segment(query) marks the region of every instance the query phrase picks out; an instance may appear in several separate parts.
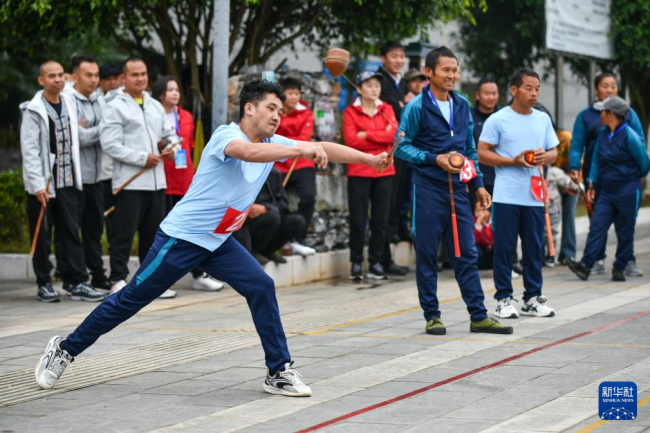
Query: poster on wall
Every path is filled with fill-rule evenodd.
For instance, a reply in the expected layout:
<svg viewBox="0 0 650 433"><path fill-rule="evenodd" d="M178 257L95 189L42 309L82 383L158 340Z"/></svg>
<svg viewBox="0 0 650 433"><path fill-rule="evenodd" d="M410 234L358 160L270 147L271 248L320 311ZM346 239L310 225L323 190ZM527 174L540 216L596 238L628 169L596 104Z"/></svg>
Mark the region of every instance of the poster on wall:
<svg viewBox="0 0 650 433"><path fill-rule="evenodd" d="M611 25L610 10L611 0L545 0L545 7L546 33L545 35L546 48L563 52L603 59L612 59L614 55L613 41L609 37Z"/></svg>

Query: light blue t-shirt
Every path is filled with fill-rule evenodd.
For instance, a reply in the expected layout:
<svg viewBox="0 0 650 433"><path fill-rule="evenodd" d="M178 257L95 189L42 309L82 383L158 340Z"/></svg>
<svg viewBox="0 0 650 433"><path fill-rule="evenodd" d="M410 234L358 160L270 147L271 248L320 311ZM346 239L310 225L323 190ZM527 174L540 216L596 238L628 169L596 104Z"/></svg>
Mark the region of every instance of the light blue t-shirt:
<svg viewBox="0 0 650 433"><path fill-rule="evenodd" d="M505 157L515 157L524 151L539 148L550 150L557 146L559 141L553 127L549 116L545 113L535 109L528 115L519 114L508 106L491 115L485 122L479 140L495 146L494 150L498 154ZM543 206L542 202L535 199L531 189L531 176L539 176L539 167L531 168L506 166L504 167L496 167L496 176L494 188L493 201L498 203L528 206Z"/></svg>
<svg viewBox="0 0 650 433"><path fill-rule="evenodd" d="M451 109L453 105L453 103L451 98L450 96L448 101L446 101L436 100L438 106L443 116L448 123L450 123L450 119Z"/></svg>
<svg viewBox="0 0 650 433"><path fill-rule="evenodd" d="M274 163L254 163L228 157L225 153L226 146L236 139L250 141L241 130L238 124L233 122L229 125L222 125L213 134L202 154L201 160L188 191L183 198L172 210L162 223L161 228L167 235L190 242L212 251L216 250L245 220L247 213L265 182ZM275 135L262 141L292 147L298 145L295 141L279 135Z"/></svg>

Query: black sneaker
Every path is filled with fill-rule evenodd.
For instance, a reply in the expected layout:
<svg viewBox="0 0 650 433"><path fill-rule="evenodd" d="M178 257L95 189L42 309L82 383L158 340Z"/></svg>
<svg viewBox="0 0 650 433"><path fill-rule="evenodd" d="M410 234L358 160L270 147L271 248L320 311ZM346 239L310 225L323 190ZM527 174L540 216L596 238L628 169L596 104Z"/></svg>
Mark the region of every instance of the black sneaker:
<svg viewBox="0 0 650 433"><path fill-rule="evenodd" d="M523 269L521 265L517 262L513 263L512 264L512 271L513 271L518 274L521 275L523 274Z"/></svg>
<svg viewBox="0 0 650 433"><path fill-rule="evenodd" d="M287 263L287 260L283 257L275 252L270 252L272 253L266 253L264 254L265 256L276 264L283 264Z"/></svg>
<svg viewBox="0 0 650 433"><path fill-rule="evenodd" d="M62 289L69 294L71 294L74 287L74 285L70 283L63 282Z"/></svg>
<svg viewBox="0 0 650 433"><path fill-rule="evenodd" d="M367 275L367 278L371 280L383 280L387 279L387 276L383 268L380 263L373 263L375 264L371 264Z"/></svg>
<svg viewBox="0 0 650 433"><path fill-rule="evenodd" d="M582 262L577 262L570 258L566 258L566 263L569 269L581 279L585 281L589 279L590 271Z"/></svg>
<svg viewBox="0 0 650 433"><path fill-rule="evenodd" d="M71 295L71 299L77 301L99 302L103 300L106 296L105 294L99 292L88 282L83 282L76 285L72 288Z"/></svg>
<svg viewBox="0 0 650 433"><path fill-rule="evenodd" d="M91 284L98 292L106 294L110 293L111 285L111 284L106 277L102 278L96 278L98 279L93 278L91 282Z"/></svg>
<svg viewBox="0 0 650 433"><path fill-rule="evenodd" d="M553 256L550 256L546 257L543 264L545 267L554 268L556 265L555 261Z"/></svg>
<svg viewBox="0 0 650 433"><path fill-rule="evenodd" d="M616 281L619 282L626 281L625 270L621 270L614 267L613 266L612 273L612 281Z"/></svg>
<svg viewBox="0 0 650 433"><path fill-rule="evenodd" d="M269 259L263 255L258 253L252 253L253 257L257 260L260 265L262 266L266 265L269 261Z"/></svg>
<svg viewBox="0 0 650 433"><path fill-rule="evenodd" d="M355 281L361 281L363 280L362 267L361 263L352 263L350 272L349 279Z"/></svg>
<svg viewBox="0 0 650 433"><path fill-rule="evenodd" d="M391 262L388 266L384 266L383 269L384 271L387 275L402 276L406 275L410 270L408 267L398 265L393 262Z"/></svg>
<svg viewBox="0 0 650 433"><path fill-rule="evenodd" d="M39 301L50 303L61 301L58 294L54 289L51 283L46 284L38 286L38 292L37 296Z"/></svg>

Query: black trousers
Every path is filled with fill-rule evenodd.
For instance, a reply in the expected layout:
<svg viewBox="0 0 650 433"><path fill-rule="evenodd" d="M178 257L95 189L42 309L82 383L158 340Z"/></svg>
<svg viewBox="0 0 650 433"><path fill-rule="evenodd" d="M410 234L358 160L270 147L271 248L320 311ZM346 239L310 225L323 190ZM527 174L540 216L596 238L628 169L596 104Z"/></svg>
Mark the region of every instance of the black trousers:
<svg viewBox="0 0 650 433"><path fill-rule="evenodd" d="M104 197L103 206L104 204L104 212L115 205L115 201L112 189L112 179L101 181ZM104 218L104 223L106 228L107 238L109 245L111 245L114 232L114 216L110 214Z"/></svg>
<svg viewBox="0 0 650 433"><path fill-rule="evenodd" d="M286 214L282 215L276 210L269 210L253 219L249 218L239 231L235 232L234 236L249 252L258 253L271 253L279 249L287 242L296 237L305 230L305 220L300 214Z"/></svg>
<svg viewBox="0 0 650 433"><path fill-rule="evenodd" d="M348 177L348 197L350 216L350 262L359 263L363 261L363 251L365 236L365 229L368 222L368 214L369 206L371 215L370 220L371 236L369 244L369 260L371 264L381 262L387 238L390 202L387 198L390 196L394 181L393 176L378 178Z"/></svg>
<svg viewBox="0 0 650 433"><path fill-rule="evenodd" d="M173 208L184 196L182 195L178 195L166 194L165 201L165 218ZM199 268L192 269L192 274L195 279L203 275L204 271Z"/></svg>
<svg viewBox="0 0 650 433"><path fill-rule="evenodd" d="M110 281L116 281L126 279L129 273L128 264L133 241L136 231L139 235L139 246L138 250L140 262L143 262L155 238L156 233L165 215L165 189L157 191L138 191L124 190L119 194L114 196L115 200L115 210L113 214L115 231L113 235L113 240L109 247L111 271Z"/></svg>
<svg viewBox="0 0 650 433"><path fill-rule="evenodd" d="M57 265L62 281L75 285L88 280L84 255L84 250L80 235L80 216L83 205L83 193L72 186L56 190L56 198L50 199L46 208L32 261L38 285L52 283L51 273L53 266L49 259L51 250L52 234L54 228L55 242L57 250ZM30 232L30 241L34 236L41 208L41 204L35 196L30 194L27 200L27 210Z"/></svg>
<svg viewBox="0 0 650 433"><path fill-rule="evenodd" d="M396 175L393 178L391 189L385 197L390 197L389 205L388 226L384 242L384 246L382 256L380 261L385 267L392 263L392 255L390 247L390 241L393 234L393 230L397 229L399 225L400 212L401 204L403 200L403 191L409 169L407 161L395 157L394 163Z"/></svg>
<svg viewBox="0 0 650 433"><path fill-rule="evenodd" d="M316 201L316 170L313 168L303 168L293 172L291 177L288 182L286 188L295 190L299 199L297 214L302 216L305 222L305 228L304 232L297 235L296 240L303 243L314 212Z"/></svg>
<svg viewBox="0 0 650 433"><path fill-rule="evenodd" d="M104 266L103 268L101 237L103 233L104 217L103 218L104 206L104 187L102 183L96 183L94 184L83 184L83 193L84 197L82 210L81 225L82 240L86 265L90 271L93 283L104 284L106 279Z"/></svg>

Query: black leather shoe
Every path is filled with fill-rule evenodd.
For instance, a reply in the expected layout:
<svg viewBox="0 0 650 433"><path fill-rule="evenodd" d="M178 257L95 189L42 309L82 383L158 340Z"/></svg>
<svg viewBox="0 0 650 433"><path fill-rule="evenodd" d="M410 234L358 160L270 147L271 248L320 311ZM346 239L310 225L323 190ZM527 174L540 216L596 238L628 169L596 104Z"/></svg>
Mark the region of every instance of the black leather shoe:
<svg viewBox="0 0 650 433"><path fill-rule="evenodd" d="M570 258L566 258L565 261L570 270L575 274L582 280L586 281L589 277L590 271L582 262L577 262Z"/></svg>
<svg viewBox="0 0 650 433"><path fill-rule="evenodd" d="M612 281L617 281L619 282L626 281L624 270L620 270L614 267L612 271Z"/></svg>
<svg viewBox="0 0 650 433"><path fill-rule="evenodd" d="M287 260L283 257L275 252L274 252L263 254L272 261L277 264L283 264L287 263Z"/></svg>
<svg viewBox="0 0 650 433"><path fill-rule="evenodd" d="M392 261L388 266L384 266L384 271L387 275L402 276L406 275L410 270L408 267L400 266L396 264Z"/></svg>

